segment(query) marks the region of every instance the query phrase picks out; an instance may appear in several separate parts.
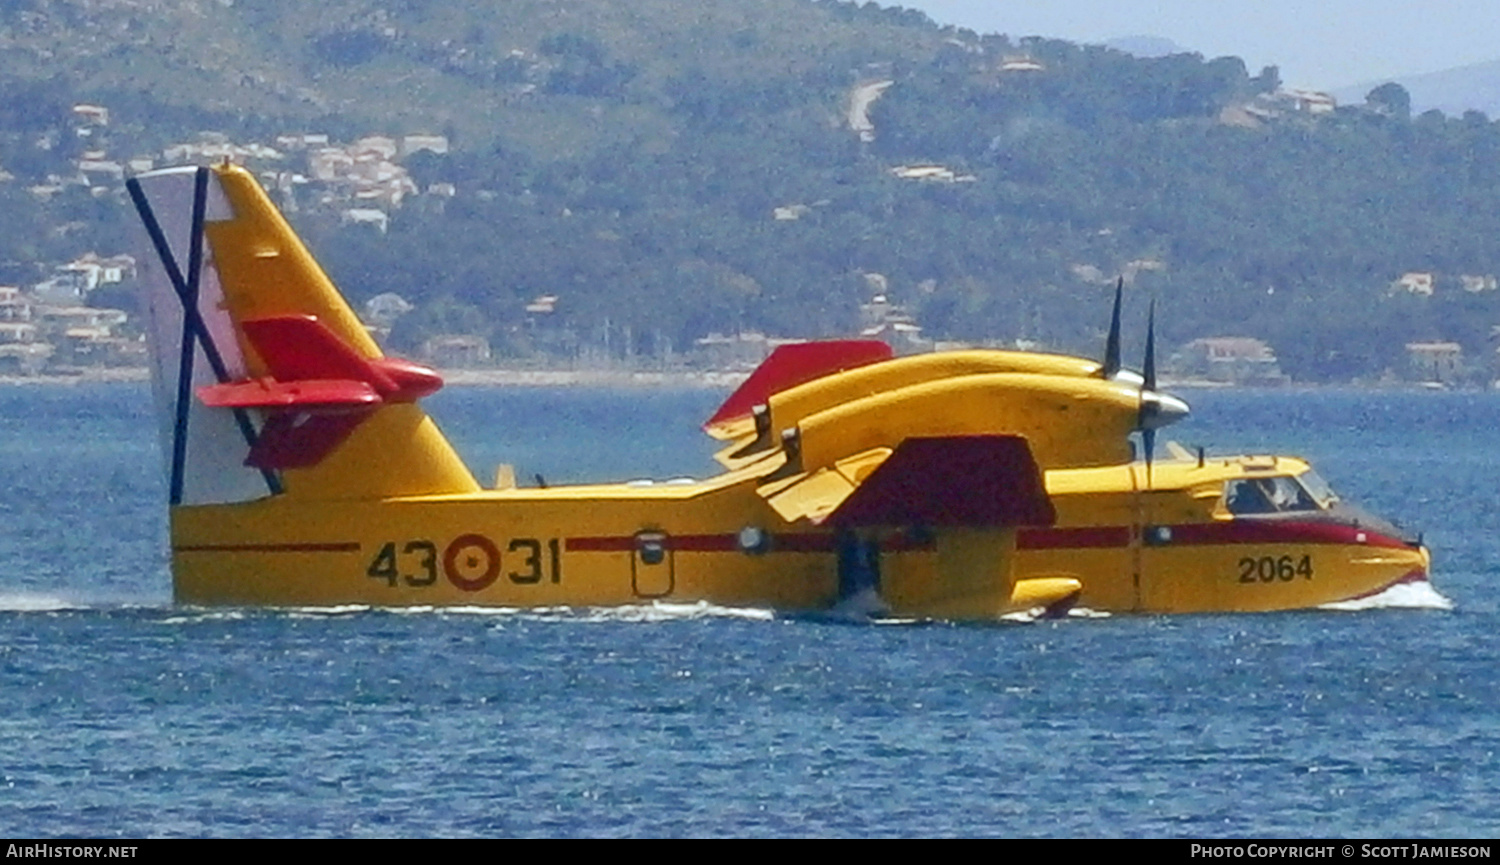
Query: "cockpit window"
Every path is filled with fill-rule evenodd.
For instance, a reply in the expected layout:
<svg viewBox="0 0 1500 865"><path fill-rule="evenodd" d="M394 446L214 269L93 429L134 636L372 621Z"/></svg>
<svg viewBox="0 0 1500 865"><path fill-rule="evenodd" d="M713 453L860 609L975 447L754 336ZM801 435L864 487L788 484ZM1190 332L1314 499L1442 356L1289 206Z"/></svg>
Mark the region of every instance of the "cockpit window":
<svg viewBox="0 0 1500 865"><path fill-rule="evenodd" d="M1318 502L1320 506L1325 508L1330 504L1338 500L1338 496L1334 492L1329 484L1311 469L1298 476L1298 479L1314 500Z"/></svg>
<svg viewBox="0 0 1500 865"><path fill-rule="evenodd" d="M1323 507L1295 478L1284 476L1236 479L1227 481L1225 491L1225 504L1230 513L1236 515L1246 515L1319 510Z"/></svg>

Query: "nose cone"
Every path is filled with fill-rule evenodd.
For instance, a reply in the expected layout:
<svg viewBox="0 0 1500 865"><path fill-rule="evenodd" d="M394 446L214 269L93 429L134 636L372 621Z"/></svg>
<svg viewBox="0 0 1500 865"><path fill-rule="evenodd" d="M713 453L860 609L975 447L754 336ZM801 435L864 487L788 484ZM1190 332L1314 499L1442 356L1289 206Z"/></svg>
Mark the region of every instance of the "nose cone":
<svg viewBox="0 0 1500 865"><path fill-rule="evenodd" d="M1145 429L1158 429L1182 420L1190 413L1190 408L1184 401L1176 397L1153 391L1148 391L1142 394L1142 403L1140 413L1140 428Z"/></svg>

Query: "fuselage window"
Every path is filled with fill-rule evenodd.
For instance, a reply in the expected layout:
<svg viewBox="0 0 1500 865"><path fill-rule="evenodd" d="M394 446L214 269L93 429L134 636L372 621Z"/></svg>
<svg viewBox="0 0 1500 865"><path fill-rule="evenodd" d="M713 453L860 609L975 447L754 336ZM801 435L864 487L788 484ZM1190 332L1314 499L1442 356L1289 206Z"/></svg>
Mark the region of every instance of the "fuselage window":
<svg viewBox="0 0 1500 865"><path fill-rule="evenodd" d="M1238 479L1227 482L1225 492L1225 504L1230 513L1236 515L1246 515L1319 510L1322 506L1293 478L1284 476Z"/></svg>
<svg viewBox="0 0 1500 865"><path fill-rule="evenodd" d="M1276 509L1258 480L1232 480L1226 483L1225 500L1226 506L1230 513L1236 515L1245 515L1273 513Z"/></svg>

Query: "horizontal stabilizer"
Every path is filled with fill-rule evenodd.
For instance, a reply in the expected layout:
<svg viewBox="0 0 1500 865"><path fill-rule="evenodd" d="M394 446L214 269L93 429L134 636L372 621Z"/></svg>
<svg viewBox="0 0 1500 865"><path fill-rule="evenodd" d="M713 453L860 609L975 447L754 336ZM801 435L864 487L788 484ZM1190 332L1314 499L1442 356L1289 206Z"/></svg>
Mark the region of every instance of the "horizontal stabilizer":
<svg viewBox="0 0 1500 865"><path fill-rule="evenodd" d="M383 401L371 385L362 382L345 380L307 380L281 383L270 378L203 387L198 390L199 397L206 406L217 408L251 408L271 410L286 409L320 410L371 407Z"/></svg>
<svg viewBox="0 0 1500 865"><path fill-rule="evenodd" d="M856 488L827 519L832 524L851 527L866 526L992 527L1052 525L1057 517L1046 493L1042 475L1024 437L999 435L914 438L906 440Z"/></svg>
<svg viewBox="0 0 1500 865"><path fill-rule="evenodd" d="M372 364L370 360L346 343L312 315L290 315L243 321L242 326L245 335L265 364L270 375L281 382L340 379L366 382L384 397L397 390L395 382Z"/></svg>
<svg viewBox="0 0 1500 865"><path fill-rule="evenodd" d="M316 466L383 404L414 401L439 389L443 383L437 373L416 363L392 358L368 358L312 315L285 315L242 321L241 328L270 375L256 379L243 379L197 388L201 403L211 408L256 409L266 412L265 423L244 464L269 471Z"/></svg>
<svg viewBox="0 0 1500 865"><path fill-rule="evenodd" d="M890 359L894 354L886 343L876 340L830 340L789 344L778 346L723 404L703 427L712 434L712 428L730 421L750 415L754 406L764 404L771 395L828 375Z"/></svg>

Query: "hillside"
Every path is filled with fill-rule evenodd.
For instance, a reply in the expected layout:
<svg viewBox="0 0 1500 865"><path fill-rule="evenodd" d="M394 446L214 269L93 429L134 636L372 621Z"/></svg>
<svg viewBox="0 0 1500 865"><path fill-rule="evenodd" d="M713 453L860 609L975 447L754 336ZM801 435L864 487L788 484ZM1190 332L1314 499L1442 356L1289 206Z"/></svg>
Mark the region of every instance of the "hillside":
<svg viewBox="0 0 1500 865"><path fill-rule="evenodd" d="M456 0L385 5L339 0L313 7L282 0L27 0L0 8L0 196L0 282L29 286L84 252L117 253L127 244L120 178L131 170L187 159L240 158L260 173L341 285L359 302L394 291L415 307L394 322L393 345L414 352L442 333L482 337L498 355L535 362L672 359L701 350L714 334L832 335L872 328L924 340L1012 341L1096 353L1115 274L1135 285L1132 321L1139 332L1147 293L1161 298L1164 339L1246 335L1269 341L1294 378L1337 380L1405 370L1407 341L1455 340L1477 374L1487 374L1489 327L1499 321L1500 130L1483 118L1411 117L1396 88L1370 105L1339 106L1280 88L1274 68L1252 74L1237 58L1137 57L1104 47L940 29L918 12L827 0L556 0ZM92 299L129 306L128 296L107 291Z"/></svg>
<svg viewBox="0 0 1500 865"><path fill-rule="evenodd" d="M1459 116L1468 111L1480 111L1492 116L1500 116L1500 60L1462 66L1430 73L1403 77L1397 80L1410 94L1414 111L1418 113L1436 109L1450 116ZM1340 98L1355 100L1383 82L1377 81L1338 90Z"/></svg>

